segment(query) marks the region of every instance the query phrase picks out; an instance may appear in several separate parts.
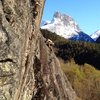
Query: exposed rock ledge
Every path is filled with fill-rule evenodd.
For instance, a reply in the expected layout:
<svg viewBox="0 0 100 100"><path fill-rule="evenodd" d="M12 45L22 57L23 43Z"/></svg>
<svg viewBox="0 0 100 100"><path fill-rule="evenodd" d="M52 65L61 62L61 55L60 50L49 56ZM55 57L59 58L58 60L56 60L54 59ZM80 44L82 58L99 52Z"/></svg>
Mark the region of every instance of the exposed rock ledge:
<svg viewBox="0 0 100 100"><path fill-rule="evenodd" d="M67 79L64 75L60 67L60 66L59 62L54 53L49 50L44 41L44 39L39 30L39 26L43 10L44 4L44 0L4 0L0 0L0 100L76 100L76 95ZM37 5L36 1L40 1L38 7Z"/></svg>

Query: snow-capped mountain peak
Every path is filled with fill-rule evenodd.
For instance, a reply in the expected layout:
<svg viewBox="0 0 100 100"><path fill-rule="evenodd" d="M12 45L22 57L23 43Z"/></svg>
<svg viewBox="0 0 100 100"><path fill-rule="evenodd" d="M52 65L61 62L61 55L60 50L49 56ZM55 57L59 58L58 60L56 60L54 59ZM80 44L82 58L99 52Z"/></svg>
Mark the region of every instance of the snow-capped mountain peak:
<svg viewBox="0 0 100 100"><path fill-rule="evenodd" d="M90 35L92 39L94 39L95 42L100 36L100 30L99 30L95 32L91 35Z"/></svg>
<svg viewBox="0 0 100 100"><path fill-rule="evenodd" d="M66 38L70 38L75 35L78 35L77 31L78 32L80 32L80 30L76 22L69 16L65 14L62 14L58 12L55 12L53 16L53 18L50 23L42 26L41 29L46 29L59 35Z"/></svg>
<svg viewBox="0 0 100 100"><path fill-rule="evenodd" d="M43 24L45 25L41 26L41 29L46 29L54 33L56 33L56 34L61 36L67 39L73 39L73 36L75 41L75 39L78 40L91 41L92 40L91 37L82 32L81 31L81 30L78 25L71 16L64 14L59 13L61 12L55 12L52 19L48 24ZM82 36L83 34L83 38Z"/></svg>

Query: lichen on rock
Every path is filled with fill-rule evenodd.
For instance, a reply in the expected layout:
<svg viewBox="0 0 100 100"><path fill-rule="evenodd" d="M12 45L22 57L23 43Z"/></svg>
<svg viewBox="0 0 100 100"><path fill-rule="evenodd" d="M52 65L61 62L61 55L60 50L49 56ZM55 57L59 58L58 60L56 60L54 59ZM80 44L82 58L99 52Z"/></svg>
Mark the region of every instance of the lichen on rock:
<svg viewBox="0 0 100 100"><path fill-rule="evenodd" d="M62 71L58 60L53 52L46 45L43 37L40 32L39 27L43 10L45 0L38 0L40 7L33 9L38 4L34 3L36 4L32 3L37 1L35 0L0 0L0 100L75 100L77 96L76 95L70 84L67 79L66 77L66 80L64 74ZM34 10L39 11L35 18L33 15Z"/></svg>

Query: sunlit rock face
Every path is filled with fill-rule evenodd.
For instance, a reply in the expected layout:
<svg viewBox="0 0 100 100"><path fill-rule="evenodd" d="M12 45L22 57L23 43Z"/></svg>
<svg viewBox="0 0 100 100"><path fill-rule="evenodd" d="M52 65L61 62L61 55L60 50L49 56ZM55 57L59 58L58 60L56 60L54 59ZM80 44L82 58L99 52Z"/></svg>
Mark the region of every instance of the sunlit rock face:
<svg viewBox="0 0 100 100"><path fill-rule="evenodd" d="M33 0L0 0L0 100L76 100L77 97L75 93L60 67L60 64L54 53L46 46L44 37L41 34L39 30L40 23L44 5L44 0L37 0L39 1Z"/></svg>

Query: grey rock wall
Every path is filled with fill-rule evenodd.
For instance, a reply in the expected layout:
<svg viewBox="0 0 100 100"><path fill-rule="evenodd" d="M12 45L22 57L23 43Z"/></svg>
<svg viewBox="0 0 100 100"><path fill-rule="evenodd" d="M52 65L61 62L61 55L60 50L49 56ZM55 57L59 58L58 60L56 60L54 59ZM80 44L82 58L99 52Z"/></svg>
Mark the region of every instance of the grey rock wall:
<svg viewBox="0 0 100 100"><path fill-rule="evenodd" d="M64 75L60 67L59 61L58 60L52 50L52 53L49 48L45 45L44 39L39 30L39 27L43 10L44 4L44 0L0 0L0 100L76 100L77 97L66 77ZM39 5L37 5L37 1L38 1Z"/></svg>

